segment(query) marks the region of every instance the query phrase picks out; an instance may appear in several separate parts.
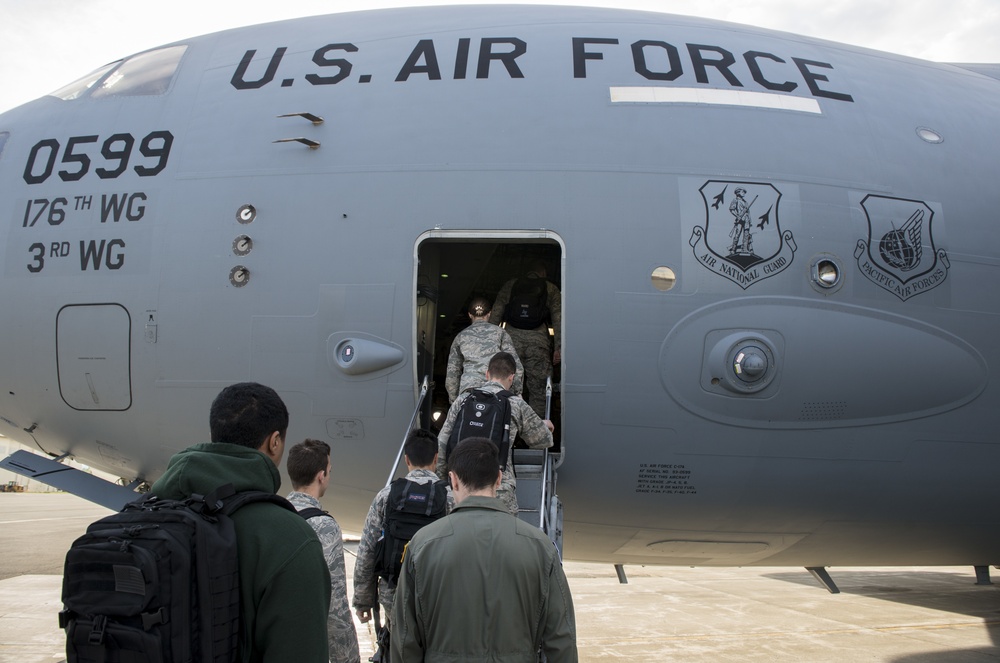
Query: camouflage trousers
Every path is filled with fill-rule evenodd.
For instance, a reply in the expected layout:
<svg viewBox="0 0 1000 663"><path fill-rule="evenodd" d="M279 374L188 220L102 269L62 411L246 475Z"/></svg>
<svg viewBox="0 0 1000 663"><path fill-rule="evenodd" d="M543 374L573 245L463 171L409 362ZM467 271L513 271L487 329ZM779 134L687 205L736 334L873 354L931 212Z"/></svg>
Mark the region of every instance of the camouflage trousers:
<svg viewBox="0 0 1000 663"><path fill-rule="evenodd" d="M531 407L540 417L545 418L545 395L546 380L552 373L552 350L547 327L541 327L531 330L517 329L508 324L507 329L513 342L524 369L524 392L528 392L526 400Z"/></svg>
<svg viewBox="0 0 1000 663"><path fill-rule="evenodd" d="M516 486L515 486L505 482L498 488L496 496L507 508L515 517L519 513L516 495Z"/></svg>

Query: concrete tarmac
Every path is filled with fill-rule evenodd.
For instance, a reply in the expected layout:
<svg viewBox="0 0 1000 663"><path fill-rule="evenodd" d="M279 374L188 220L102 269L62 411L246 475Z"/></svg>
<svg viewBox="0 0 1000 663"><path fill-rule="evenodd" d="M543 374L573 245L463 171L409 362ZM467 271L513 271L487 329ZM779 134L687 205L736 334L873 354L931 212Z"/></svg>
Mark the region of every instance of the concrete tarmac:
<svg viewBox="0 0 1000 663"><path fill-rule="evenodd" d="M830 568L841 594L829 594L802 568L709 568L625 566L629 584L619 584L612 565L568 562L565 567L575 602L580 660L587 662L629 660L716 663L736 662L801 663L879 662L884 663L969 663L1000 660L1000 585L976 586L972 567ZM66 494L2 494L0 503L0 663L56 663L64 660L64 637L57 625L63 557L71 542L107 510ZM363 662L373 653L373 636L367 625L357 624ZM346 560L350 593L356 544L348 543Z"/></svg>

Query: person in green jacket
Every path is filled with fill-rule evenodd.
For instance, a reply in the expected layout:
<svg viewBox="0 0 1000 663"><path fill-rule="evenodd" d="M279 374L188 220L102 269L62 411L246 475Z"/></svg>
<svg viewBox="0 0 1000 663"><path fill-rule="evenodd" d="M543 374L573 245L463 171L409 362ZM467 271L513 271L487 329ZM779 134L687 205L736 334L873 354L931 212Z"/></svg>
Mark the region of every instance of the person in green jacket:
<svg viewBox="0 0 1000 663"><path fill-rule="evenodd" d="M232 514L238 544L241 609L239 661L254 663L277 663L288 662L325 663L328 659L326 620L331 590L330 577L319 540L310 525L297 514L270 503L250 503ZM280 486L279 464L283 454L288 423L288 410L274 389L255 383L240 383L224 388L212 403L210 414L211 443L197 444L173 455L164 474L151 486L151 493L165 499L183 499L195 492L204 495L228 482L238 491L254 489L276 493Z"/></svg>
<svg viewBox="0 0 1000 663"><path fill-rule="evenodd" d="M405 551L393 609L390 655L391 663L477 661L536 663L540 649L550 663L575 663L578 659L573 602L555 545L539 529L514 517L495 496L501 477L497 446L486 438L469 438L457 444L449 460L449 472L457 505L451 514L422 528L414 535Z"/></svg>

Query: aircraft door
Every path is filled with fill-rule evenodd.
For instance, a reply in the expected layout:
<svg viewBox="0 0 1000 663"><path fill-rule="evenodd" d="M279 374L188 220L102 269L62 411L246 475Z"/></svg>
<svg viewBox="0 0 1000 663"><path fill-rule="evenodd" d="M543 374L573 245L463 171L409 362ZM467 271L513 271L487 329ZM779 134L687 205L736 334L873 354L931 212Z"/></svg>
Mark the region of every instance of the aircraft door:
<svg viewBox="0 0 1000 663"><path fill-rule="evenodd" d="M549 331L546 351L551 359L556 338L560 338L552 324L562 322L561 313L564 294L562 286L563 247L558 238L550 233L533 233L529 235L510 233L487 236L483 233L433 231L420 239L416 249L415 349L418 384L424 375L430 375L432 387L429 418L423 423L435 431L440 429L449 406L449 396L445 387L449 354L456 335L471 324L467 311L470 300L480 295L493 304L505 284L526 274L535 265L544 265L547 279L558 291L559 305L554 317L549 313L547 320ZM550 418L556 423L556 451L559 451L562 408L559 387L562 371L562 363L557 363L550 366L553 387ZM540 401L544 403L544 387L533 381L540 393Z"/></svg>

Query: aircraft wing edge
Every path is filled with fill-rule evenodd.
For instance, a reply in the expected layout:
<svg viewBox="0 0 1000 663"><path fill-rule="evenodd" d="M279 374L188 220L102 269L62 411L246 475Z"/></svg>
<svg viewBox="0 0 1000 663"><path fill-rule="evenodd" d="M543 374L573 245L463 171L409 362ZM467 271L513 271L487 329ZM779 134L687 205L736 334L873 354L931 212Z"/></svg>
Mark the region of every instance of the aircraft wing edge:
<svg viewBox="0 0 1000 663"><path fill-rule="evenodd" d="M78 496L118 512L127 503L136 500L139 496L132 488L115 484L83 471L25 450L18 450L0 462L1 468L38 481Z"/></svg>

